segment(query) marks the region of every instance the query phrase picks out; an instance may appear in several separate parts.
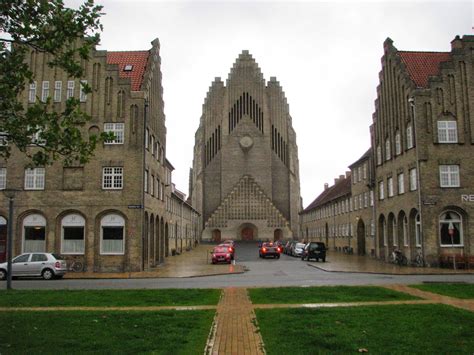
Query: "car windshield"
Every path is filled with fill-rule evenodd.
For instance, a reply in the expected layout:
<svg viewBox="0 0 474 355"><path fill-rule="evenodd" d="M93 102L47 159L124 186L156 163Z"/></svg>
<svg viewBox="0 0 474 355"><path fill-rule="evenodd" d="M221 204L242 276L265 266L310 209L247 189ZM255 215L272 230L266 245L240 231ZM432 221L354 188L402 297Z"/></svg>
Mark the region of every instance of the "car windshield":
<svg viewBox="0 0 474 355"><path fill-rule="evenodd" d="M64 257L58 254L53 253L52 256L57 260L64 260Z"/></svg>
<svg viewBox="0 0 474 355"><path fill-rule="evenodd" d="M214 253L226 253L227 251L227 247L222 246L214 248Z"/></svg>
<svg viewBox="0 0 474 355"><path fill-rule="evenodd" d="M298 248L304 248L305 246L305 244L301 243L296 243L295 247Z"/></svg>

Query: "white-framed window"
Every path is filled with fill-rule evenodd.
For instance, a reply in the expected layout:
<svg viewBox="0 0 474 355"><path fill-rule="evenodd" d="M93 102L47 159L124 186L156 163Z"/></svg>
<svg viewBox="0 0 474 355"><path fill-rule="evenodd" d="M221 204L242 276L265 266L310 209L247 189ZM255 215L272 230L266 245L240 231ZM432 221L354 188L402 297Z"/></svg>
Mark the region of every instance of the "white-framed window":
<svg viewBox="0 0 474 355"><path fill-rule="evenodd" d="M391 158L391 145L390 140L388 137L385 142L385 160L390 160Z"/></svg>
<svg viewBox="0 0 474 355"><path fill-rule="evenodd" d="M150 186L151 184L151 189L150 194L153 196L155 196L155 177L152 173L151 177Z"/></svg>
<svg viewBox="0 0 474 355"><path fill-rule="evenodd" d="M39 145L41 146L46 144L46 140L41 137L42 133L42 129L40 127L36 127L36 131L31 135L31 144L34 145Z"/></svg>
<svg viewBox="0 0 474 355"><path fill-rule="evenodd" d="M389 177L387 181L388 191L388 197L393 197L394 195L393 182L393 178L391 177Z"/></svg>
<svg viewBox="0 0 474 355"><path fill-rule="evenodd" d="M369 200L368 195L369 195L368 192L365 192L364 195L364 208L367 208L368 206L368 198Z"/></svg>
<svg viewBox="0 0 474 355"><path fill-rule="evenodd" d="M148 149L149 147L149 131L148 127L145 131L145 148Z"/></svg>
<svg viewBox="0 0 474 355"><path fill-rule="evenodd" d="M87 85L87 80L81 80L80 83L80 97L79 95L80 102L86 102L87 100L87 95L84 89L84 86Z"/></svg>
<svg viewBox="0 0 474 355"><path fill-rule="evenodd" d="M67 82L67 86L66 99L68 99L72 97L74 97L74 92L75 82L72 80L71 80Z"/></svg>
<svg viewBox="0 0 474 355"><path fill-rule="evenodd" d="M104 255L123 255L125 250L125 240L124 236L125 226L125 221L123 217L117 214L108 214L101 219L101 236L100 253Z"/></svg>
<svg viewBox="0 0 474 355"><path fill-rule="evenodd" d="M160 199L163 201L164 201L164 197L165 185L164 183L161 183L162 188L161 189L161 195Z"/></svg>
<svg viewBox="0 0 474 355"><path fill-rule="evenodd" d="M354 198L354 210L358 210L359 206L359 200L357 194Z"/></svg>
<svg viewBox="0 0 474 355"><path fill-rule="evenodd" d="M385 247L388 246L388 237L387 224L385 220L382 221L382 226L381 231L383 235L382 237L383 239L383 244Z"/></svg>
<svg viewBox="0 0 474 355"><path fill-rule="evenodd" d="M393 246L398 246L398 241L397 222L395 218L393 219L392 228L392 232Z"/></svg>
<svg viewBox="0 0 474 355"><path fill-rule="evenodd" d="M357 168L354 168L353 171L353 183L354 185L357 181L358 180L357 175L358 171Z"/></svg>
<svg viewBox="0 0 474 355"><path fill-rule="evenodd" d="M62 91L62 81L55 81L54 94L54 102L59 102L61 101Z"/></svg>
<svg viewBox="0 0 474 355"><path fill-rule="evenodd" d="M415 168L413 168L409 170L410 186L409 185L410 191L414 191L417 190L417 169Z"/></svg>
<svg viewBox="0 0 474 355"><path fill-rule="evenodd" d="M7 172L7 168L0 168L0 190L2 190L6 189L6 182Z"/></svg>
<svg viewBox="0 0 474 355"><path fill-rule="evenodd" d="M364 163L363 168L363 178L364 180L367 179L367 163Z"/></svg>
<svg viewBox="0 0 474 355"><path fill-rule="evenodd" d="M399 131L397 131L395 135L395 153L397 156L401 154L401 136Z"/></svg>
<svg viewBox="0 0 474 355"><path fill-rule="evenodd" d="M402 225L403 231L402 229L403 235L403 242L404 246L408 246L409 245L408 236L408 219L406 215L405 215L403 219L403 227Z"/></svg>
<svg viewBox="0 0 474 355"><path fill-rule="evenodd" d="M413 137L412 128L411 124L407 126L406 131L406 143L407 149L409 149L413 148Z"/></svg>
<svg viewBox="0 0 474 355"><path fill-rule="evenodd" d="M46 246L46 235L45 231L46 225L46 219L42 215L36 214L31 214L24 218L23 223L23 246L22 251L23 253L32 252L45 252Z"/></svg>
<svg viewBox="0 0 474 355"><path fill-rule="evenodd" d="M376 150L377 160L377 165L381 165L382 163L382 150L380 146L377 146Z"/></svg>
<svg viewBox="0 0 474 355"><path fill-rule="evenodd" d="M371 236L375 236L375 224L373 219L371 219L370 222L370 230Z"/></svg>
<svg viewBox="0 0 474 355"><path fill-rule="evenodd" d="M459 165L440 165L439 168L440 182L440 186L443 187L459 187L460 185L459 169Z"/></svg>
<svg viewBox="0 0 474 355"><path fill-rule="evenodd" d="M415 218L415 243L417 247L421 247L421 218L419 213L418 212Z"/></svg>
<svg viewBox="0 0 474 355"><path fill-rule="evenodd" d="M438 142L441 143L457 143L458 141L457 128L457 122L455 121L439 121L437 122L438 134Z"/></svg>
<svg viewBox="0 0 474 355"><path fill-rule="evenodd" d="M30 83L29 87L28 102L32 103L36 102L36 81L32 82L34 83Z"/></svg>
<svg viewBox="0 0 474 355"><path fill-rule="evenodd" d="M372 189L370 192L370 206L374 206L374 192Z"/></svg>
<svg viewBox="0 0 474 355"><path fill-rule="evenodd" d="M73 254L80 255L84 254L85 246L85 219L81 215L77 214L69 214L62 218L61 225L61 254Z"/></svg>
<svg viewBox="0 0 474 355"><path fill-rule="evenodd" d="M156 149L154 136L152 134L150 137L150 143L152 156L155 156L155 149Z"/></svg>
<svg viewBox="0 0 474 355"><path fill-rule="evenodd" d="M148 193L149 189L149 173L148 169L145 169L144 180L144 192L147 193Z"/></svg>
<svg viewBox="0 0 474 355"><path fill-rule="evenodd" d="M403 194L405 192L404 183L404 175L405 174L401 173L397 175L398 189L398 194Z"/></svg>
<svg viewBox="0 0 474 355"><path fill-rule="evenodd" d="M384 182L382 181L380 181L378 185L379 189L379 199L382 200L384 199Z"/></svg>
<svg viewBox="0 0 474 355"><path fill-rule="evenodd" d="M123 189L123 167L103 167L102 187L103 189L112 190Z"/></svg>
<svg viewBox="0 0 474 355"><path fill-rule="evenodd" d="M358 182L360 182L362 178L362 167L360 166L357 168L358 172Z"/></svg>
<svg viewBox="0 0 474 355"><path fill-rule="evenodd" d="M45 168L29 168L25 170L24 190L44 190L45 182Z"/></svg>
<svg viewBox="0 0 474 355"><path fill-rule="evenodd" d="M109 133L113 133L114 135L114 139L110 140L104 142L104 144L123 144L124 142L124 130L125 126L124 123L112 123L108 122L110 123L104 123L104 132Z"/></svg>
<svg viewBox="0 0 474 355"><path fill-rule="evenodd" d="M42 91L41 100L42 102L46 102L49 96L50 88L49 83L50 85L49 81L43 81L42 84Z"/></svg>
<svg viewBox="0 0 474 355"><path fill-rule="evenodd" d="M457 213L453 211L447 211L442 213L439 219L439 223L440 243L441 247L463 246L463 239L462 220L461 216Z"/></svg>

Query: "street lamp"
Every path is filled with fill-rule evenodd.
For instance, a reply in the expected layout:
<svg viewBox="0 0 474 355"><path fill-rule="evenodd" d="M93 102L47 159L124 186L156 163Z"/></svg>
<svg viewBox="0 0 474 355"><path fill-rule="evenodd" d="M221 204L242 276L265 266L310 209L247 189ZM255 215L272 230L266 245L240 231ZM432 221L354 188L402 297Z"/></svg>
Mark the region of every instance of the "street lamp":
<svg viewBox="0 0 474 355"><path fill-rule="evenodd" d="M7 290L12 289L12 255L13 250L12 246L13 242L13 213L14 201L15 193L20 190L14 189L6 189L2 191L9 200L9 214L7 228L8 226L7 235Z"/></svg>

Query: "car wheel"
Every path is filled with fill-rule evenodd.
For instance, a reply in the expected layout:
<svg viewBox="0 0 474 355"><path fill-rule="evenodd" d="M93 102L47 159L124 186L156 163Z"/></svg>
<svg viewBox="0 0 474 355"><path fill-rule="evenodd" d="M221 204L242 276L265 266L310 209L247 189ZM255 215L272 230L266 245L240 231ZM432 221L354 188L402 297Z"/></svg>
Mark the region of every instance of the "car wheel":
<svg viewBox="0 0 474 355"><path fill-rule="evenodd" d="M1 269L0 270L0 280L5 280L7 276L7 272L5 270Z"/></svg>
<svg viewBox="0 0 474 355"><path fill-rule="evenodd" d="M43 279L48 280L52 280L50 279L54 278L54 274L52 270L50 269L45 269L42 271L42 275Z"/></svg>
<svg viewBox="0 0 474 355"><path fill-rule="evenodd" d="M280 255L277 255L276 258L279 259L280 259Z"/></svg>

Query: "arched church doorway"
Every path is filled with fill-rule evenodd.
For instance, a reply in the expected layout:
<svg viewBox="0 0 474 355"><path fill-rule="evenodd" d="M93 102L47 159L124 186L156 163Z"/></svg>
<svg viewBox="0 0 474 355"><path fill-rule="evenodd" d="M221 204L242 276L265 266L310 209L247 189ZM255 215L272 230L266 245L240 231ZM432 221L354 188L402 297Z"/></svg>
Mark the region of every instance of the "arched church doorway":
<svg viewBox="0 0 474 355"><path fill-rule="evenodd" d="M256 239L258 237L257 232L257 227L251 223L247 223L240 226L240 239L243 241L252 241Z"/></svg>
<svg viewBox="0 0 474 355"><path fill-rule="evenodd" d="M222 242L221 241L221 231L218 229L216 229L212 231L212 241L218 243Z"/></svg>
<svg viewBox="0 0 474 355"><path fill-rule="evenodd" d="M358 251L358 255L364 255L366 254L365 247L365 225L362 219L359 219L357 226L357 241Z"/></svg>
<svg viewBox="0 0 474 355"><path fill-rule="evenodd" d="M274 232L274 241L277 241L282 239L283 237L283 231L280 229L276 229Z"/></svg>

